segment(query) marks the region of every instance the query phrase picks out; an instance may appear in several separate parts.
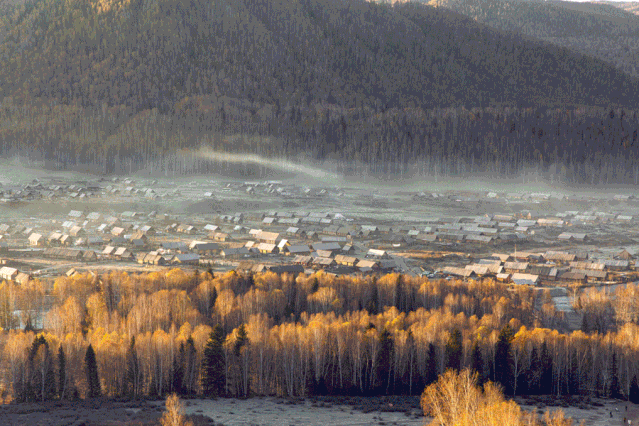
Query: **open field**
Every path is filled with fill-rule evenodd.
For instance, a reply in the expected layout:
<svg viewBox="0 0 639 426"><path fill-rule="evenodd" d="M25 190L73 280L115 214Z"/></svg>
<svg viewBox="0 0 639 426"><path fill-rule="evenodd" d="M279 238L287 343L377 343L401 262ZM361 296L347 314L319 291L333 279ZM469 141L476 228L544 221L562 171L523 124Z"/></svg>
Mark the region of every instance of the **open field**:
<svg viewBox="0 0 639 426"><path fill-rule="evenodd" d="M259 398L245 399L183 399L184 412L191 417L196 426L290 426L342 426L389 425L427 425L430 419L422 416L417 397L387 397L371 398L355 397L349 398L331 397L307 399ZM4 425L81 426L130 426L156 425L164 409L164 401L144 401L116 402L105 400L91 400L72 403L57 403L6 405L0 407L0 421ZM639 406L621 401L583 398L559 399L552 397L539 397L534 399L516 398L523 409L536 411L540 414L547 410L563 410L566 415L573 418L576 422L583 421L586 426L622 426L624 418L631 419L633 425L639 421Z"/></svg>

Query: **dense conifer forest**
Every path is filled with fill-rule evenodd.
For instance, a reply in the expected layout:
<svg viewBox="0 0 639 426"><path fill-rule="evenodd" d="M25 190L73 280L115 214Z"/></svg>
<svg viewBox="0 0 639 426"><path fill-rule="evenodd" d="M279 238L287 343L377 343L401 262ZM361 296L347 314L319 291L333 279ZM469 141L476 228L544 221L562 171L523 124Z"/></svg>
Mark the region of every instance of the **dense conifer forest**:
<svg viewBox="0 0 639 426"><path fill-rule="evenodd" d="M618 3L558 1L496 0L429 0L429 4L438 7L444 7L462 14L494 28L515 32L596 57L633 76L639 75L639 60L637 54L639 50L639 17L629 11L624 10L624 6Z"/></svg>
<svg viewBox="0 0 639 426"><path fill-rule="evenodd" d="M124 173L139 170L186 173L209 171L221 167L185 152L208 146L222 152L248 152L295 161L332 162L340 171L355 163L357 169L378 173L462 174L486 173L498 176L515 176L531 168L557 179L575 182L636 182L636 117L638 80L597 59L516 33L493 29L452 11L418 4L383 5L361 1L304 0L282 3L255 1L112 1L38 0L3 4L0 14L0 156L21 158L48 168L86 170L102 173Z"/></svg>

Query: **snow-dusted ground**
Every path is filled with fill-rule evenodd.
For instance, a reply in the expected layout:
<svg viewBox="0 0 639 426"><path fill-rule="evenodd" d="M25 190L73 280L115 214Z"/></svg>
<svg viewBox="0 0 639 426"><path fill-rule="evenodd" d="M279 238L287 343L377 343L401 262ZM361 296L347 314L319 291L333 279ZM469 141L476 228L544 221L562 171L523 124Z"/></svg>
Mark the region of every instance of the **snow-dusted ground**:
<svg viewBox="0 0 639 426"><path fill-rule="evenodd" d="M277 398L252 398L247 400L228 399L206 400L183 400L186 414L200 414L211 418L217 423L225 426L246 425L277 426L302 425L307 426L344 425L428 425L430 418L399 412L386 412L374 411L367 413L355 410L349 406L343 405L319 406L309 401L292 404ZM639 425L639 406L621 401L607 400L598 400L602 407L591 406L587 408L526 405L522 405L522 409L537 411L540 415L547 410L553 411L561 409L567 417L572 417L576 426L583 420L585 426L622 426L624 418L632 420L632 425ZM159 407L164 403L157 401Z"/></svg>
<svg viewBox="0 0 639 426"><path fill-rule="evenodd" d="M373 411L368 413L355 410L351 406L341 405L322 406L307 400L290 404L284 400L276 398L264 397L266 398L201 400L183 400L185 414L200 414L211 418L217 423L226 426L249 426L253 425L266 426L289 426L297 425L301 426L380 425L424 425L427 419L414 413ZM163 405L162 401L156 404Z"/></svg>

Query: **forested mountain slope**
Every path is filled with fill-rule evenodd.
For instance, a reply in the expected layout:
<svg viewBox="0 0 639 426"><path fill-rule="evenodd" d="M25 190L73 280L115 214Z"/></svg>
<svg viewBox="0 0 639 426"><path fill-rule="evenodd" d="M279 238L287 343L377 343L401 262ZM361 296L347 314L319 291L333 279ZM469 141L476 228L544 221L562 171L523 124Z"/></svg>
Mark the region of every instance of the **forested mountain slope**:
<svg viewBox="0 0 639 426"><path fill-rule="evenodd" d="M525 40L515 34L501 33L447 11L407 4L393 8L359 1L307 0L284 2L238 0L181 2L140 0L126 1L34 0L4 15L9 31L0 47L2 95L22 99L43 99L89 106L129 104L137 109L157 106L167 112L185 96L222 94L247 100L273 103L332 102L345 106L370 105L445 107L454 105L483 106L498 102L532 104L546 103L585 104L631 103L636 101L629 94L638 84L600 62L553 46Z"/></svg>
<svg viewBox="0 0 639 426"><path fill-rule="evenodd" d="M547 135L539 155L527 140L514 139L517 156L487 148L483 139L495 136L494 124L478 126L486 115L463 108L534 108L524 115L529 118L548 107L573 108L583 105L602 107L597 110L583 109L573 115L584 123L608 116L611 107L635 108L639 81L598 60L516 34L495 30L449 10L414 4L381 5L359 0L301 0L278 2L263 0L178 1L35 0L3 2L1 10L4 33L0 46L0 153L47 161L54 167L82 167L105 172L130 171L152 162L160 169L173 168L175 151L207 144L218 149L292 157L302 154L316 160L335 158L345 162L360 161L369 164L434 161L440 170L462 172L469 168L443 165L448 162L476 164L472 152L488 152L514 174L525 164L551 158L561 134L538 126L552 115L542 114L532 133ZM610 141L621 145L637 126L628 113L622 133L599 138L588 146L588 154L610 155ZM521 127L522 110L507 109L497 116L512 117L514 124L499 121L497 127L512 134ZM450 119L449 111L456 111L450 133L437 125ZM569 168L583 151L568 154ZM472 148L465 133L474 128ZM624 155L622 160L632 162L635 155Z"/></svg>
<svg viewBox="0 0 639 426"><path fill-rule="evenodd" d="M634 14L639 14L639 3L633 1L627 2L623 2L609 1L604 0L600 1L597 1L593 4L605 4L609 6L615 7Z"/></svg>
<svg viewBox="0 0 639 426"><path fill-rule="evenodd" d="M627 73L635 76L639 75L639 16L612 5L601 2L593 3L552 0L543 2L518 0L432 0L428 3L450 9L495 28L517 32L543 40L593 56L608 62Z"/></svg>

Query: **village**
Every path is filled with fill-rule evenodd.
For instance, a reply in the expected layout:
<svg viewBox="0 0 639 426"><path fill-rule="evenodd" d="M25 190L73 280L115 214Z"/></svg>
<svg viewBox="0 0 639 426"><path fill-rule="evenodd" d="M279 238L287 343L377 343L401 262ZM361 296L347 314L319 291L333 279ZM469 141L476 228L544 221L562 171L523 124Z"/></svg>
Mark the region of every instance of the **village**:
<svg viewBox="0 0 639 426"><path fill-rule="evenodd" d="M552 290L558 309L569 311L568 290L573 287L618 285L638 280L633 256L639 251L639 222L631 214L639 202L633 195L609 194L508 193L446 190L440 193L420 191L373 191L355 187L311 187L278 181L179 181L121 178L67 181L43 178L19 185L4 183L0 203L0 279L23 283L34 278L44 280L65 274L92 273L117 269L134 273L174 267L207 270L213 274L236 270L240 272L310 273L320 270L333 275L399 273L438 279L492 279L505 283Z"/></svg>
<svg viewBox="0 0 639 426"><path fill-rule="evenodd" d="M334 312L322 306L363 306L364 324L372 335L372 321L389 322L385 317L415 318L386 303L393 293L377 293L379 307L370 302L378 289L395 284L407 296L397 300L413 302L410 312L425 312L425 303L432 303L427 323L445 331L443 323L477 318L453 309L471 299L469 306L497 306L485 316L485 324L501 315L501 301L510 297L515 310L524 306L534 327L518 326L520 336L538 329L552 337L575 331L593 332L599 323L581 307L588 303L590 289L604 290L611 299L623 300L615 290L639 279L635 261L639 253L639 219L634 216L639 200L631 193L564 191L532 186L530 191L507 192L482 184L464 188L435 183L398 186L327 181L325 186L298 178L286 180L250 180L204 177L102 177L74 175L63 178L43 175L14 181L0 174L0 281L6 295L20 288L21 300L5 322L14 336L62 323L59 306L78 306L77 313L113 281L126 279L127 287L144 295L147 277L158 289L150 295L170 313L157 309L159 322L173 316L172 297L211 312L210 318L225 322L233 331L255 294L266 299L279 295L280 288L258 294L255 289L267 282L299 283L299 288L308 287L304 312L332 319ZM578 418L608 420L611 408L624 405L602 401L591 407L586 404L570 413ZM194 402L191 410L232 425L238 407L209 409ZM234 291L223 288L215 303L207 306L214 283L237 281L238 288L255 279L252 290L225 298ZM424 423L417 399L387 417L410 420L410 424ZM268 317L271 303L247 308L249 321ZM179 276L193 290L166 289L169 276ZM304 313L285 342L314 341L295 338L298 329L303 330ZM301 400L296 409L303 417L305 405L315 414L316 402ZM418 288L428 288L436 296L417 301ZM521 398L521 406L539 409L537 399ZM174 311L202 315L194 309L181 311L180 301ZM221 315L226 306L234 306L233 315ZM162 334L146 332L147 342ZM132 319L139 308L133 306L127 315ZM114 340L108 348L126 348ZM199 274L213 275L198 284ZM140 351L159 346L139 344ZM69 324L84 323L69 316ZM420 341L414 348L431 348ZM158 357L141 355L139 359L152 360ZM284 358L273 352L272 362ZM252 345L259 354L259 338ZM100 322L95 330L107 330ZM349 293L362 284L359 293ZM88 299L82 305L75 297ZM329 332L322 339L331 342ZM495 291L489 300L485 293ZM98 356L108 359L104 350Z"/></svg>

